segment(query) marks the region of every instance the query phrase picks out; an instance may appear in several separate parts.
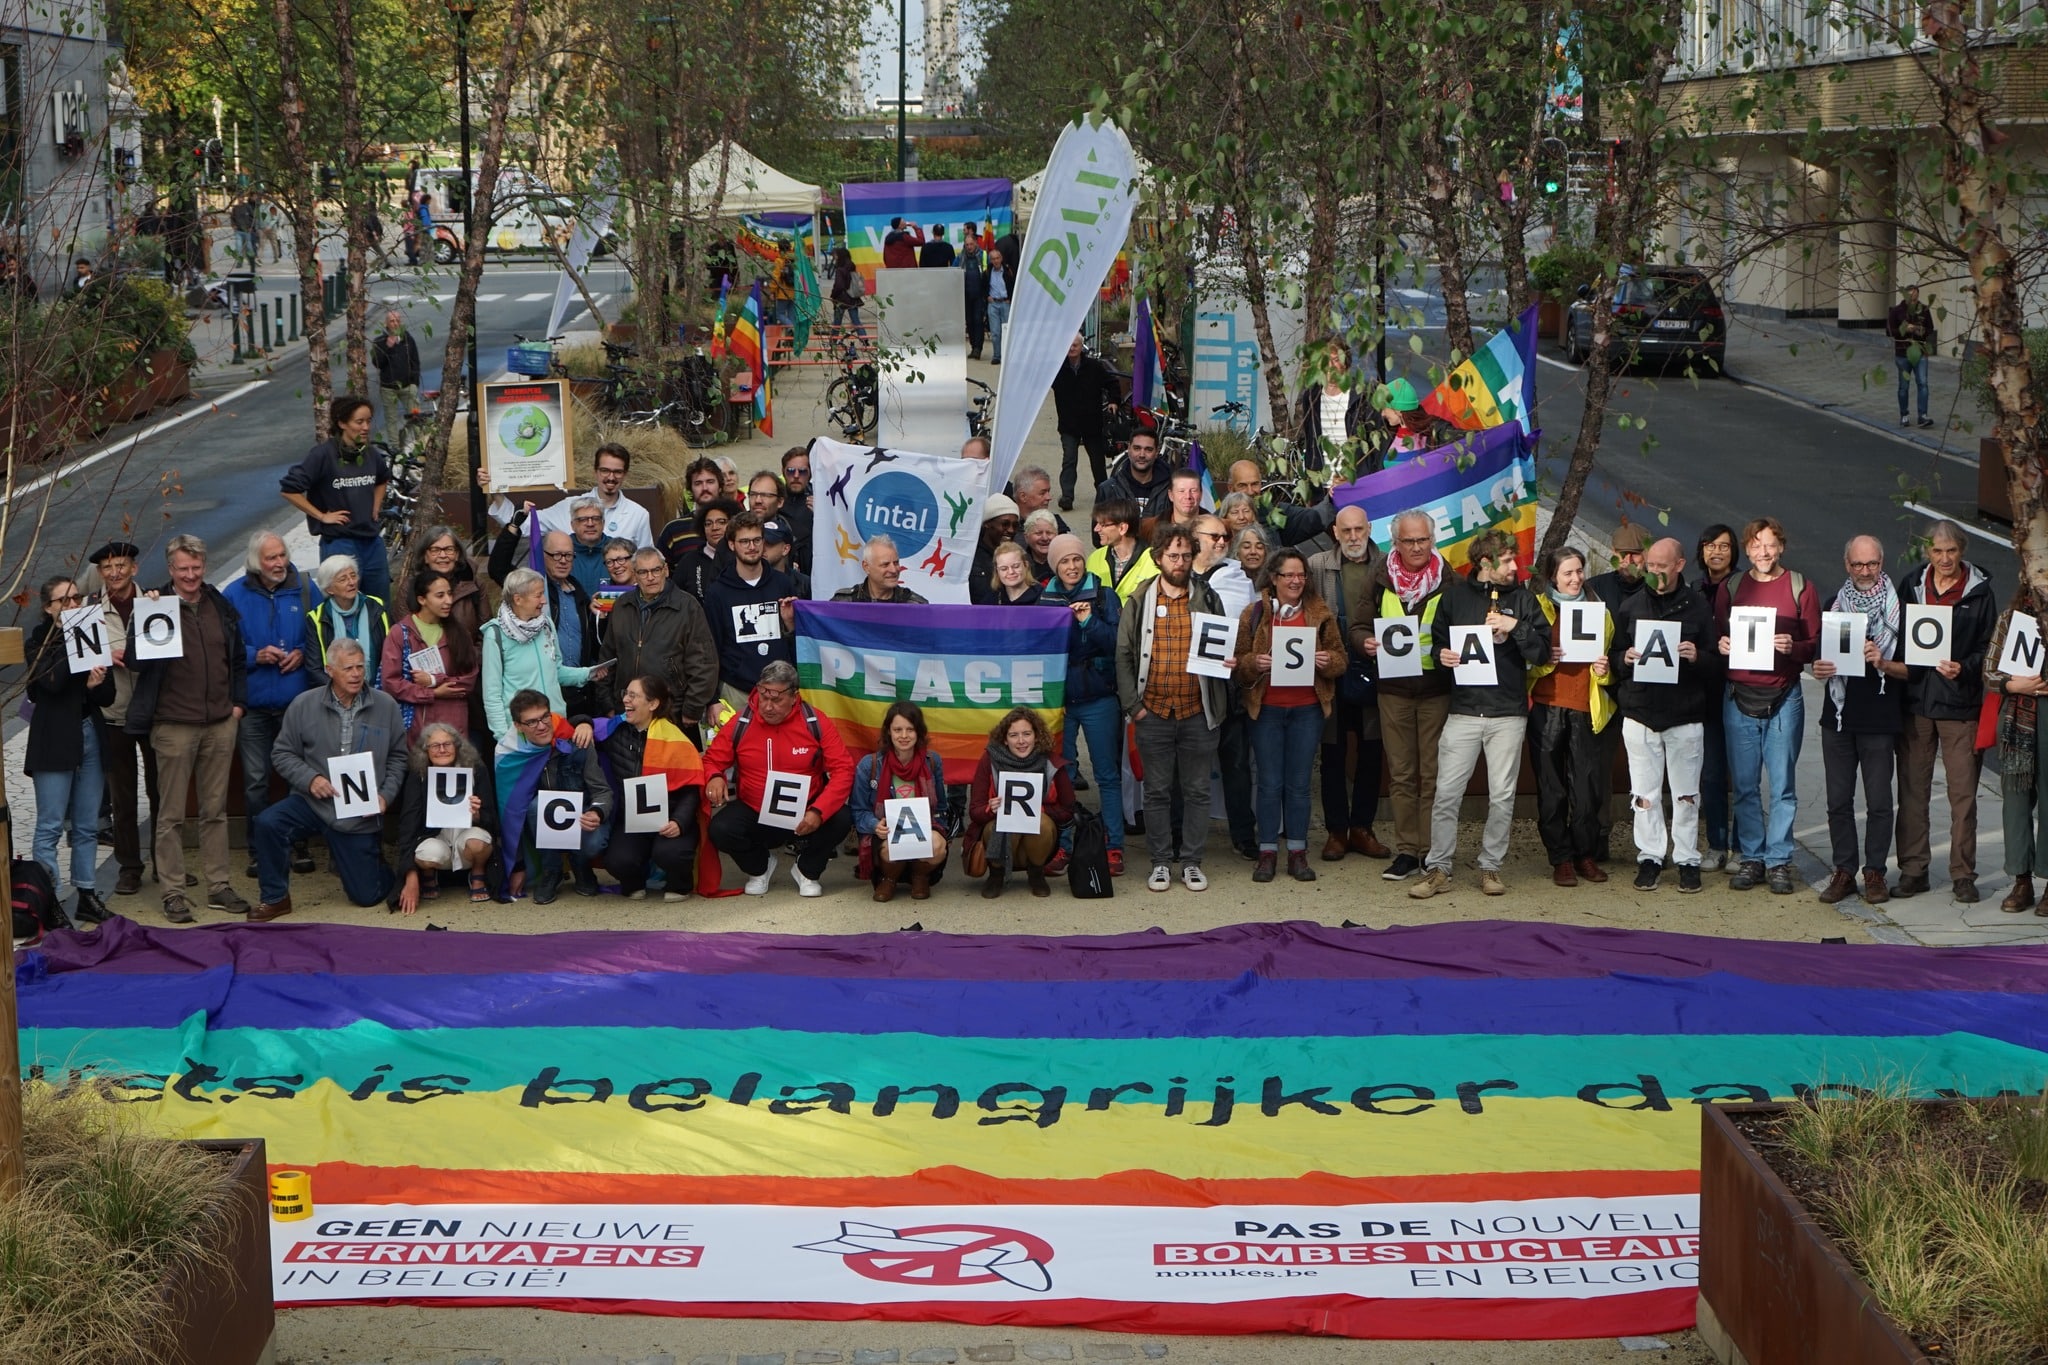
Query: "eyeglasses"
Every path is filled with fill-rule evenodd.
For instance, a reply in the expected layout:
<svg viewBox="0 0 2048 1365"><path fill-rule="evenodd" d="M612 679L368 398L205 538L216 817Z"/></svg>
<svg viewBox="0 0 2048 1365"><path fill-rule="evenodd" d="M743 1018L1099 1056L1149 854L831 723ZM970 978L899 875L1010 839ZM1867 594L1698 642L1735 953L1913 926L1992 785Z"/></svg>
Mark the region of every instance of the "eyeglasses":
<svg viewBox="0 0 2048 1365"><path fill-rule="evenodd" d="M457 553L457 546L443 543L430 546L424 553L431 556L444 554L453 555Z"/></svg>
<svg viewBox="0 0 2048 1365"><path fill-rule="evenodd" d="M1227 535L1223 533L1204 531L1199 531L1195 533L1200 539L1211 540L1221 542L1227 540Z"/></svg>
<svg viewBox="0 0 2048 1365"><path fill-rule="evenodd" d="M544 551L544 557L551 560L574 560L574 550L563 550L561 551Z"/></svg>
<svg viewBox="0 0 2048 1365"><path fill-rule="evenodd" d="M604 561L607 566L614 568L631 563L631 557L627 555L606 556ZM573 557L572 551L569 557Z"/></svg>
<svg viewBox="0 0 2048 1365"><path fill-rule="evenodd" d="M1305 580L1307 575L1303 572L1295 571L1297 572L1287 572L1274 574L1275 580L1288 581Z"/></svg>
<svg viewBox="0 0 2048 1365"><path fill-rule="evenodd" d="M81 595L73 591L72 593L53 596L50 601L58 604L69 603L76 603L82 600Z"/></svg>
<svg viewBox="0 0 2048 1365"><path fill-rule="evenodd" d="M667 573L666 565L659 565L648 567L637 567L634 576L642 578L654 578L665 577Z"/></svg>
<svg viewBox="0 0 2048 1365"><path fill-rule="evenodd" d="M433 741L425 746L428 752L453 752L458 747L451 741Z"/></svg>
<svg viewBox="0 0 2048 1365"><path fill-rule="evenodd" d="M1433 544L1433 537L1403 537L1398 539L1396 543L1403 546L1428 546Z"/></svg>
<svg viewBox="0 0 2048 1365"><path fill-rule="evenodd" d="M518 719L514 722L521 728L529 729L546 726L551 722L551 713L545 712Z"/></svg>
<svg viewBox="0 0 2048 1365"><path fill-rule="evenodd" d="M602 524L602 515L590 514L592 515L578 515L572 518L576 524Z"/></svg>
<svg viewBox="0 0 2048 1365"><path fill-rule="evenodd" d="M1848 568L1852 570L1875 570L1883 568L1883 560L1875 561L1848 561Z"/></svg>

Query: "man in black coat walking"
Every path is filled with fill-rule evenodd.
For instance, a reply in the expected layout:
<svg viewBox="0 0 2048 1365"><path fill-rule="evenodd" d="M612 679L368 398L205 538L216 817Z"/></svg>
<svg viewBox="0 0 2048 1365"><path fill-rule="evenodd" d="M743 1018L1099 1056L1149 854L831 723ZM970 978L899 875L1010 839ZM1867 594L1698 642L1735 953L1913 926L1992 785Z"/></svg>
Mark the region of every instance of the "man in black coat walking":
<svg viewBox="0 0 2048 1365"><path fill-rule="evenodd" d="M1086 446L1097 486L1106 480L1110 450L1106 427L1106 407L1121 402L1123 392L1115 374L1101 359L1086 353L1083 340L1078 334L1068 348L1067 356L1051 384L1062 448L1059 507L1062 511L1074 508L1079 449Z"/></svg>

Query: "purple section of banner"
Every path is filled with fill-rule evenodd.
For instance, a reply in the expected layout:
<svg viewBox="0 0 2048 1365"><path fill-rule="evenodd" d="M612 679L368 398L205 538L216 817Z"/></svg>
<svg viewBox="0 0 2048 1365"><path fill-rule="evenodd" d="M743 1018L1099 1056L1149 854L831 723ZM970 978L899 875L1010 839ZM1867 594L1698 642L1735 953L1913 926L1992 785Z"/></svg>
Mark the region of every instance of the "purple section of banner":
<svg viewBox="0 0 2048 1365"><path fill-rule="evenodd" d="M422 975L545 971L579 973L667 972L936 980L1055 981L1287 980L1566 979L1608 976L1686 978L1718 973L1766 982L1909 991L1959 990L2048 995L2048 949L2025 947L1945 950L1884 945L1813 945L1516 922L1485 921L1385 929L1339 929L1303 922L1241 924L1184 936L1154 931L1092 937L973 936L918 932L832 936L593 931L538 935L431 935L415 931L327 924L225 925L189 930L149 928L118 917L91 934L56 932L24 957L17 979L64 971L173 974L232 965L238 972Z"/></svg>
<svg viewBox="0 0 2048 1365"><path fill-rule="evenodd" d="M1471 433L1455 444L1404 458L1373 474L1331 490L1338 507L1363 505L1377 526L1394 514L1412 507L1427 507L1476 487L1484 487L1502 475L1522 454L1525 440L1517 426L1506 424Z"/></svg>

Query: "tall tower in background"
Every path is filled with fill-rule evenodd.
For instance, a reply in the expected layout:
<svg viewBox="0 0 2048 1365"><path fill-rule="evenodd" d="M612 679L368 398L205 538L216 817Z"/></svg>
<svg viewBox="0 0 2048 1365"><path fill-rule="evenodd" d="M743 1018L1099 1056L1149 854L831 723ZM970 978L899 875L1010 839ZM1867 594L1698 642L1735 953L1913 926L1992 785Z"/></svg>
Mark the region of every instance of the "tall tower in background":
<svg viewBox="0 0 2048 1365"><path fill-rule="evenodd" d="M922 110L926 117L946 117L960 113L964 100L960 68L959 0L924 0L924 74Z"/></svg>

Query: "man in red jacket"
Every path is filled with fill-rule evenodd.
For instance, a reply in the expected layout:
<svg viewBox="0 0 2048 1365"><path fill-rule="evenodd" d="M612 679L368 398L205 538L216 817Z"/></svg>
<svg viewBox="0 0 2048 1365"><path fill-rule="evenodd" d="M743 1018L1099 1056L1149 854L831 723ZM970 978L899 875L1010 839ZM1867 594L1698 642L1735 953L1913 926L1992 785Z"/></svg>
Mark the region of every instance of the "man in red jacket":
<svg viewBox="0 0 2048 1365"><path fill-rule="evenodd" d="M714 774L706 781L704 799L713 812L708 825L711 842L749 876L744 888L748 895L765 895L779 861L773 851L792 839L792 827L762 820L763 810L792 819L797 861L791 873L802 897L822 896L821 873L851 829L852 817L846 807L855 765L832 721L800 701L797 671L791 663L778 660L764 666L747 707L726 723L710 745L704 766ZM797 793L801 777L809 780L801 797Z"/></svg>

